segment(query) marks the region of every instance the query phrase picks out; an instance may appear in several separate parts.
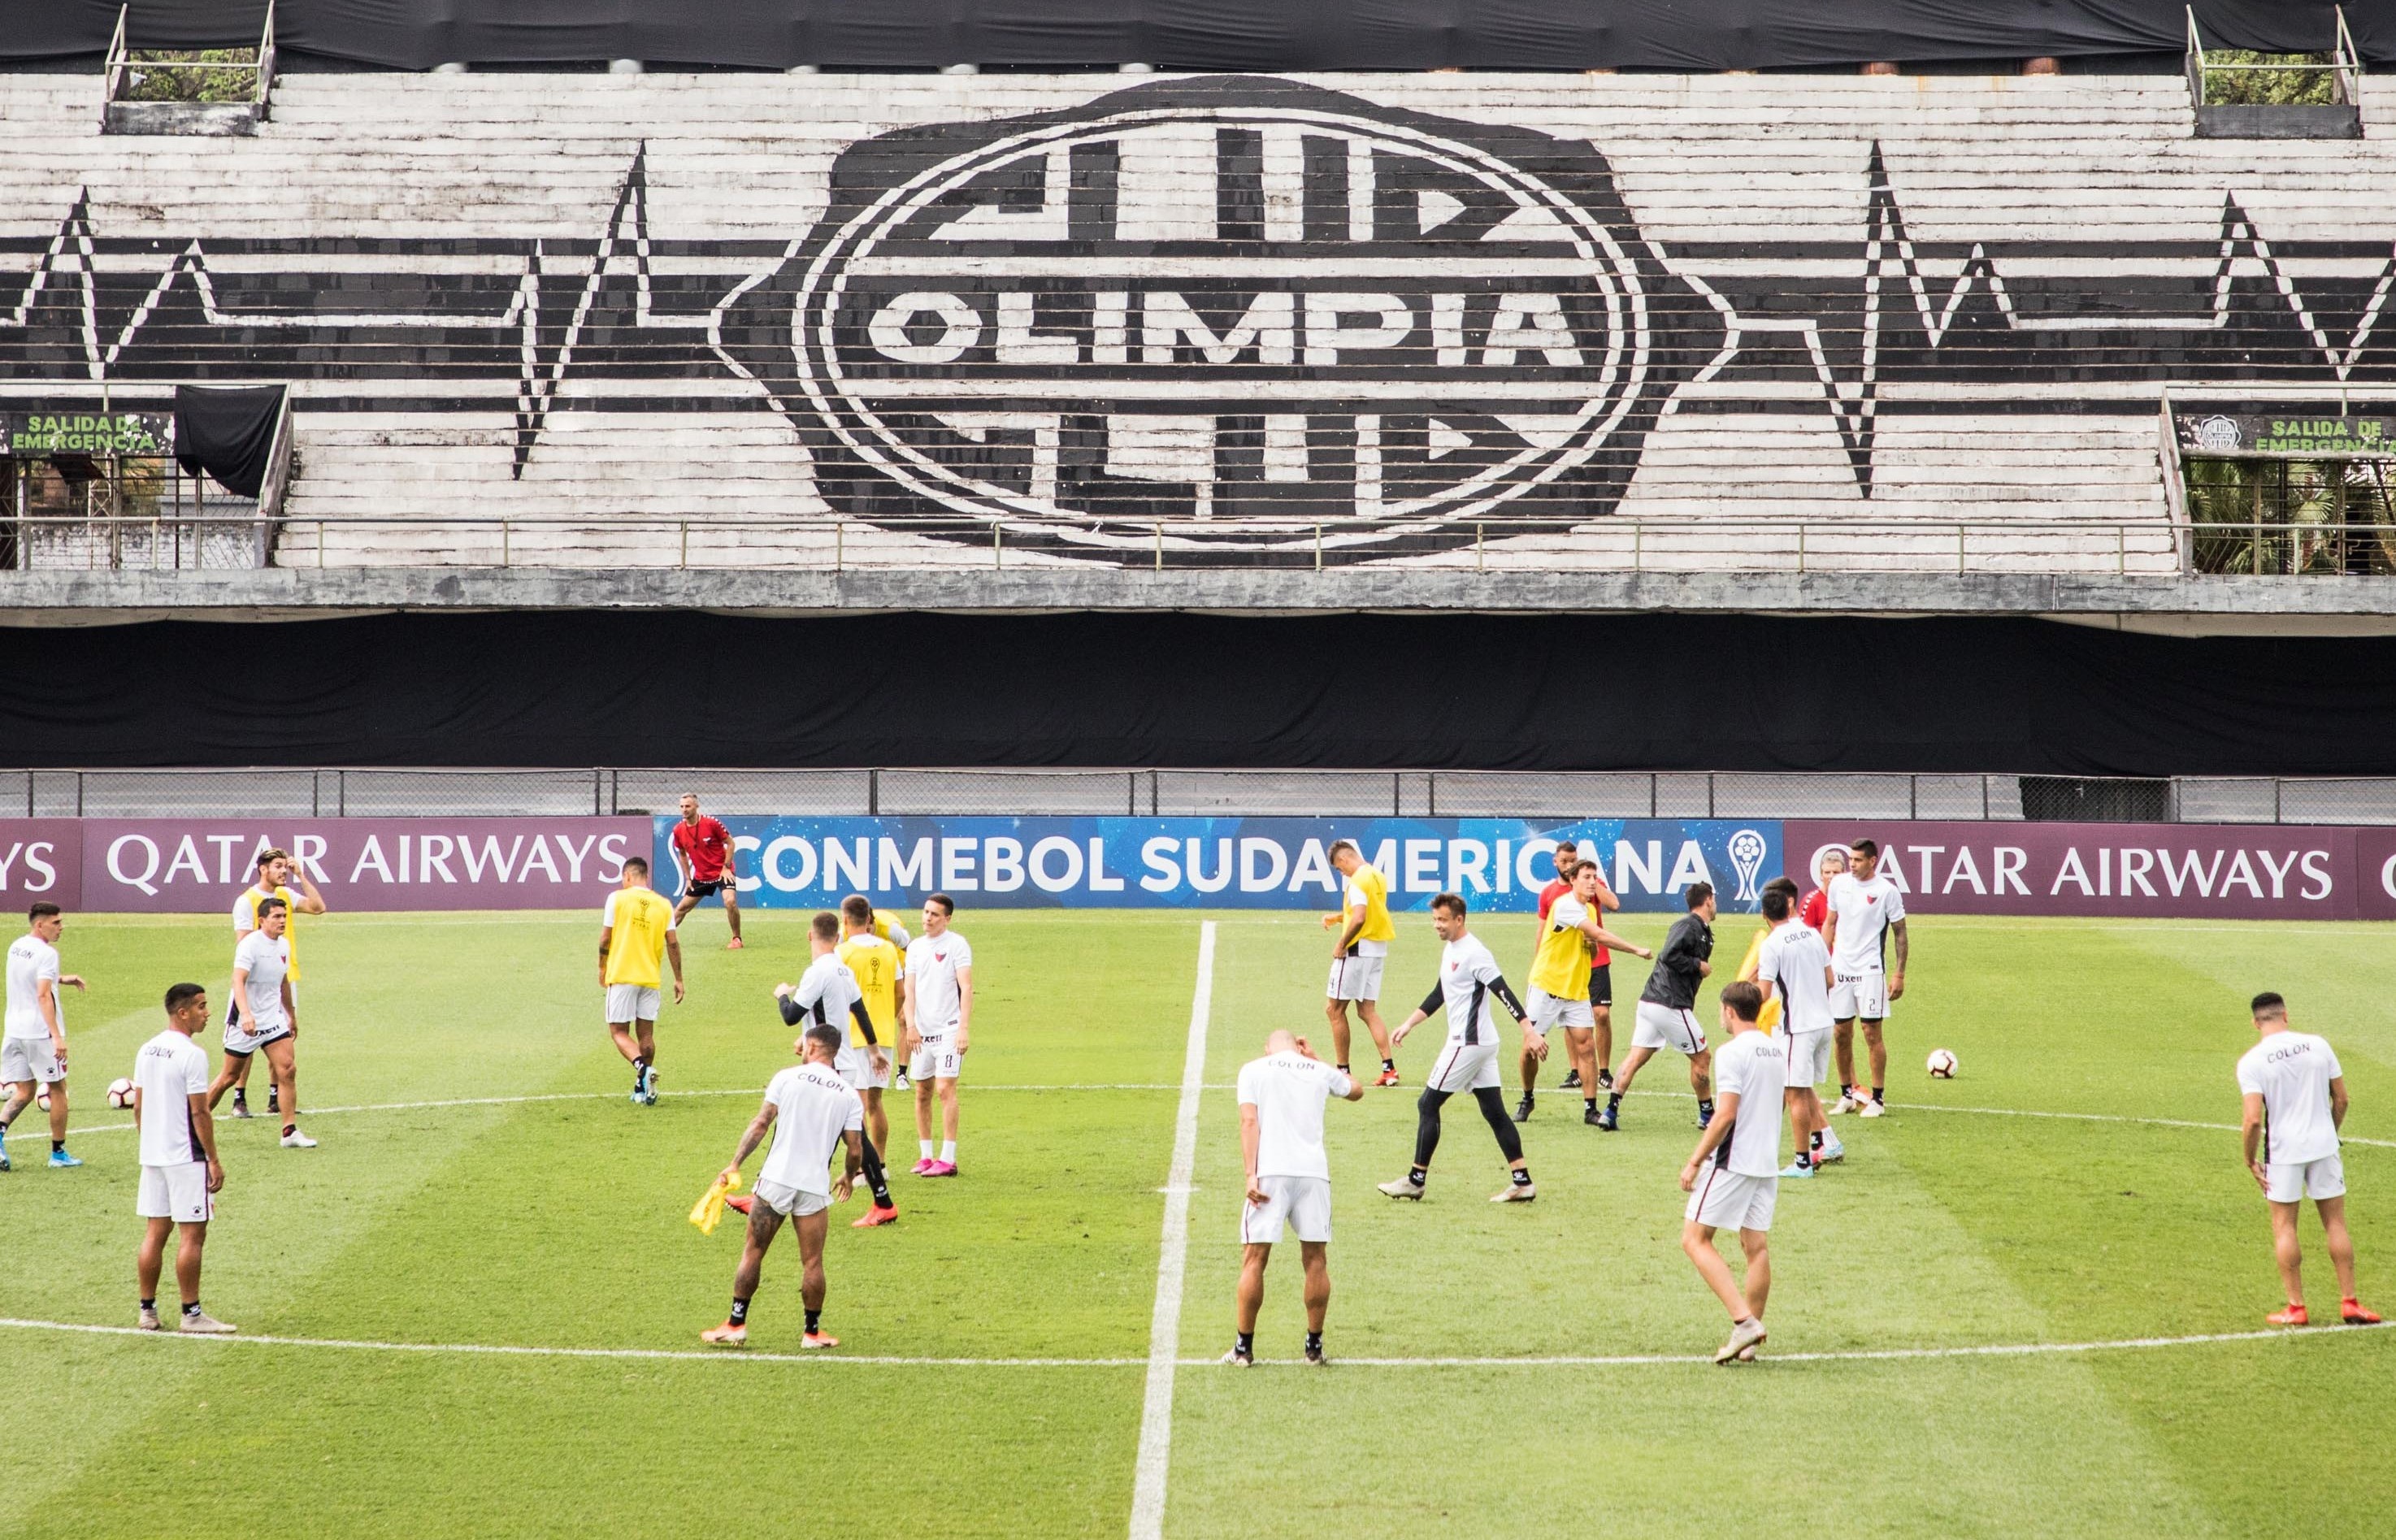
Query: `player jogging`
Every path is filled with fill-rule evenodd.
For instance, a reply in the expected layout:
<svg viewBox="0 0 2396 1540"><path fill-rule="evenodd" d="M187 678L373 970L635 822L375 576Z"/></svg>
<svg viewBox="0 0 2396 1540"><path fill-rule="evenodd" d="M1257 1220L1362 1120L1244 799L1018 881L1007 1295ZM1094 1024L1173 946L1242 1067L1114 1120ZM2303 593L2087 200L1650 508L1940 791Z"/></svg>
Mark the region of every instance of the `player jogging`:
<svg viewBox="0 0 2396 1540"><path fill-rule="evenodd" d="M1757 984L1764 1001L1782 1002L1782 1023L1778 1036L1783 1055L1784 1097L1796 1153L1792 1163L1780 1175L1810 1179L1820 1163L1844 1158L1844 1150L1830 1135L1816 1087L1829 1072L1832 1020L1829 1001L1831 975L1828 949L1818 935L1794 917L1794 883L1777 878L1762 891L1762 909L1768 925L1758 958Z"/></svg>
<svg viewBox="0 0 2396 1540"><path fill-rule="evenodd" d="M1598 1089L1612 1088L1611 980L1610 955L1602 944L1592 957L1587 996L1592 1012ZM1579 860L1576 841L1560 841L1553 854L1556 876L1542 888L1537 906L1537 926L1535 931L1534 962L1538 946L1545 938L1548 913L1555 898L1573 890L1569 873ZM1597 896L1598 907L1606 911L1619 910L1620 901L1603 879L1602 869ZM1578 1062L1568 1069L1560 1089L1586 1089Z"/></svg>
<svg viewBox="0 0 2396 1540"><path fill-rule="evenodd" d="M1852 843L1848 871L1833 878L1826 888L1827 919L1823 933L1835 970L1831 999L1841 1095L1831 1113L1859 1112L1866 1117L1884 1117L1885 1048L1883 1027L1891 1002L1903 996L1910 944L1902 893L1890 879L1877 874L1879 846L1867 837ZM1871 1086L1869 1098L1859 1096L1854 1076L1854 1026L1860 1018L1868 1046ZM1885 956L1893 937L1896 959L1894 971L1885 970Z"/></svg>
<svg viewBox="0 0 2396 1540"><path fill-rule="evenodd" d="M2309 1323L2300 1281L2301 1255L2297 1224L2304 1199L2313 1199L2340 1290L2342 1321L2349 1324L2376 1324L2381 1317L2360 1305L2356 1291L2353 1244L2346 1220L2339 1133L2349 1104L2339 1061L2326 1039L2291 1029L2283 995L2270 991L2255 996L2250 1008L2259 1042L2240 1058L2236 1073L2243 1098L2242 1135L2244 1160L2269 1201L2276 1259L2285 1293L2285 1308L2266 1317L2272 1326L2301 1326Z"/></svg>
<svg viewBox="0 0 2396 1540"><path fill-rule="evenodd" d="M720 896L730 931L727 949L743 949L738 897L737 851L730 832L719 819L701 816L697 795L685 792L679 802L681 816L671 834L668 847L682 880L683 893L673 913L677 927L709 896Z"/></svg>
<svg viewBox="0 0 2396 1540"><path fill-rule="evenodd" d="M1382 1064L1376 1086L1390 1087L1401 1083L1393 1060L1393 1041L1377 1007L1389 945L1396 934L1387 906L1387 881L1383 874L1365 861L1352 841L1338 840L1328 848L1329 859L1344 879L1341 911L1323 918L1324 926L1336 934L1324 1009L1332 1032L1337 1066L1343 1073L1349 1070L1351 1030L1346 1011L1352 1001L1370 1033Z"/></svg>
<svg viewBox="0 0 2396 1540"><path fill-rule="evenodd" d="M1254 1362L1253 1341L1270 1255L1286 1229L1297 1234L1301 1249L1308 1328L1303 1351L1308 1364L1324 1363L1323 1337L1330 1292L1326 1250L1331 1238L1331 1192L1323 1131L1324 1107L1330 1096L1359 1102L1364 1090L1350 1075L1322 1063L1302 1038L1279 1029L1269 1034L1265 1055L1242 1067L1236 1079L1246 1191L1239 1223L1245 1255L1236 1294L1236 1342L1221 1361L1245 1367Z"/></svg>
<svg viewBox="0 0 2396 1540"><path fill-rule="evenodd" d="M1418 1099L1418 1126L1414 1162L1407 1175L1378 1186L1391 1198L1419 1201L1423 1197L1430 1165L1441 1135L1441 1106L1457 1091L1471 1090L1511 1171L1510 1185L1490 1198L1493 1202L1531 1201L1537 1196L1524 1154L1521 1136L1503 1106L1496 1003L1502 1002L1521 1029L1524 1051L1544 1058L1547 1043L1530 1027L1527 1011L1507 985L1488 949L1468 932L1466 901L1458 895L1443 893L1431 900L1431 920L1444 944L1440 976L1419 1007L1396 1029L1400 1043L1414 1027L1443 1008L1447 1011L1448 1037Z"/></svg>
<svg viewBox="0 0 2396 1540"><path fill-rule="evenodd" d="M211 1109L215 1101L205 1051L193 1040L209 1022L208 1003L202 986L179 982L165 993L167 1028L147 1042L135 1058L133 1108L140 1165L136 1214L145 1221L145 1233L137 1256L140 1329L161 1330L155 1302L168 1232L179 1231L175 1268L181 1308L178 1330L199 1334L228 1334L236 1328L206 1314L200 1302L201 1262L215 1194L223 1188L225 1175L216 1142Z"/></svg>
<svg viewBox="0 0 2396 1540"><path fill-rule="evenodd" d="M866 1141L870 1151L878 1153L889 1149L885 1092L890 1082L893 1054L901 1039L903 956L898 945L874 933L874 913L867 898L853 894L843 900L839 918L843 937L834 952L838 962L849 971L860 996L865 1020L852 1025L851 1038L841 1053L838 1066L845 1079L859 1092L866 1112ZM897 1216L880 1179L881 1160L870 1159L867 1171L875 1183L875 1205L852 1228L873 1228Z"/></svg>
<svg viewBox="0 0 2396 1540"><path fill-rule="evenodd" d="M811 919L809 935L814 959L797 985L780 984L775 991L784 1025L808 1024L833 1028L845 1035L833 1066L852 1090L879 1072L885 1079L889 1061L886 1039L881 1036L859 981L839 951L840 921L831 912L819 912ZM877 1145L869 1134L862 1141L860 1162L873 1198L872 1208L852 1228L876 1228L898 1217ZM747 1212L746 1204L733 1199L730 1205Z"/></svg>
<svg viewBox="0 0 2396 1540"><path fill-rule="evenodd" d="M286 926L281 946L292 989L291 1036L295 1045L298 1033L296 999L302 976L296 943L297 917L301 914L322 916L327 908L318 889L297 860L278 846L260 850L255 858L256 881L233 902L231 915L236 944L257 926L258 906L266 898L279 898L286 904ZM246 1121L252 1116L245 1098L251 1062L244 1058L233 1082L232 1116ZM282 1110L279 1087L270 1082L268 1107L271 1115ZM225 1026L233 1026L237 1002L229 999ZM297 893L289 884L296 874L300 887Z"/></svg>
<svg viewBox="0 0 2396 1540"><path fill-rule="evenodd" d="M649 864L644 857L632 856L623 863L619 888L609 895L603 908L603 928L599 941L599 967L609 1030L619 1051L635 1069L631 1101L654 1107L659 1099L654 1029L661 997L660 959L671 959L675 1003L686 998L683 962L672 907L649 886Z"/></svg>
<svg viewBox="0 0 2396 1540"><path fill-rule="evenodd" d="M926 897L922 912L924 930L905 949L903 1040L913 1086L920 1154L912 1175L928 1177L952 1177L957 1175L958 1082L969 1042L973 996L971 946L949 926L955 908L948 895L935 893ZM941 1107L942 1136L936 1158L931 1132L931 1111L936 1096Z"/></svg>
<svg viewBox="0 0 2396 1540"><path fill-rule="evenodd" d="M1604 895L1603 876L1594 861L1577 860L1569 868L1572 888L1553 898L1542 922L1541 938L1529 980L1530 1026L1544 1043L1550 1031L1561 1024L1576 1073L1565 1083L1579 1085L1585 1101L1584 1122L1593 1126L1601 1121L1595 1099L1601 1088L1610 1086L1612 1077L1602 1072L1593 1040L1596 1010L1590 984L1595 957L1604 955L1607 945L1646 959L1653 954L1603 928L1597 918ZM1537 1069L1544 1052L1535 1054L1526 1046L1520 1062L1524 1094L1514 1114L1516 1122L1527 1122L1534 1109Z"/></svg>
<svg viewBox="0 0 2396 1540"><path fill-rule="evenodd" d="M1639 1070L1658 1049L1670 1046L1688 1055L1690 1082L1697 1100L1697 1125L1705 1128L1714 1114L1710 1078L1710 1059L1704 1033L1695 1016L1696 998L1705 977L1710 976L1713 935L1710 925L1718 912L1711 884L1700 881L1684 891L1687 913L1672 925L1644 986L1637 1008L1632 1046L1596 1126L1611 1133L1618 1128L1619 1106Z"/></svg>
<svg viewBox="0 0 2396 1540"><path fill-rule="evenodd" d="M29 931L9 946L7 963L5 1028L0 1028L0 1083L9 1092L5 1110L0 1110L0 1173L11 1169L5 1144L6 1134L19 1115L47 1089L51 1167L64 1169L83 1164L64 1148L68 1126L67 1043L59 988L87 989L82 976L61 974L57 944L62 932L62 913L59 905L42 900L29 907Z"/></svg>
<svg viewBox="0 0 2396 1540"><path fill-rule="evenodd" d="M730 1314L724 1324L702 1333L702 1340L717 1347L745 1347L749 1307L761 1280L763 1261L785 1218L792 1220L801 1251L805 1349L827 1349L839 1344L819 1327L827 1289L823 1260L831 1204L845 1201L863 1162L863 1103L833 1067L844 1038L839 1027L812 1021L793 1046L803 1063L781 1070L769 1082L761 1109L747 1127L719 1181L738 1182L740 1166L770 1132L774 1138L751 1196L742 1256L737 1269ZM845 1145L846 1152L845 1174L835 1181L829 1177L829 1161Z"/></svg>
<svg viewBox="0 0 2396 1540"><path fill-rule="evenodd" d="M1721 993L1721 1024L1730 1036L1718 1058L1721 1115L1707 1125L1679 1178L1681 1188L1691 1195L1685 1212L1682 1248L1733 1318L1731 1334L1715 1355L1716 1364L1752 1361L1766 1337L1764 1316L1770 1287L1768 1236L1777 1200L1778 1135L1784 1086L1783 1053L1758 1026L1762 991L1752 983L1733 981ZM1743 1290L1714 1246L1715 1232L1722 1228L1737 1228L1747 1265Z"/></svg>
<svg viewBox="0 0 2396 1540"><path fill-rule="evenodd" d="M232 989L233 1007L223 1035L224 1063L206 1095L210 1110L236 1082L252 1055L264 1054L285 1117L280 1143L286 1148L313 1148L317 1143L297 1127L296 1057L292 989L282 945L288 918L287 908L280 897L266 897L257 904L257 927L244 936L235 949Z"/></svg>

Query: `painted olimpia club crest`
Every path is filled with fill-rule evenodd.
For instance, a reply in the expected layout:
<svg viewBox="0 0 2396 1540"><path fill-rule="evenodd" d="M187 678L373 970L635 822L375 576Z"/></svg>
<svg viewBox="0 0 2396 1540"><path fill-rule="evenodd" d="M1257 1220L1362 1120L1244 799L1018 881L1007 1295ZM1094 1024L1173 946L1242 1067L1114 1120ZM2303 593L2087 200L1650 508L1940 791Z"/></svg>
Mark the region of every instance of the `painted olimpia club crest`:
<svg viewBox="0 0 2396 1540"><path fill-rule="evenodd" d="M800 250L730 307L723 342L806 437L823 498L843 512L988 543L993 521L1011 543L1145 560L1165 520L1181 563L1210 551L1381 554L1471 542L1474 521L1600 517L1618 501L1662 402L1721 337L1713 313L1664 268L1631 223L1605 160L1591 144L1425 115L1288 81L1240 78L1157 83L1041 116L905 129L852 145L833 167L828 211Z"/></svg>

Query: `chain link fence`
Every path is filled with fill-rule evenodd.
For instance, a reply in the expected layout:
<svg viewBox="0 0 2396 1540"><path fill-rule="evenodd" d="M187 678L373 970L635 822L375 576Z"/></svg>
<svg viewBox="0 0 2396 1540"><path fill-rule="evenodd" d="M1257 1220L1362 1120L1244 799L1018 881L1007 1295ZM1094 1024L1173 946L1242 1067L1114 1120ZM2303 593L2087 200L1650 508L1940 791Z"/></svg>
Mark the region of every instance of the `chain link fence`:
<svg viewBox="0 0 2396 1540"><path fill-rule="evenodd" d="M30 816L324 817L352 816L568 816L671 812L683 790L696 790L709 810L725 814L1166 816L1822 817L1979 821L2050 817L2238 823L2396 824L2396 779L2186 777L2143 780L1989 775L1094 769L205 769L0 771L0 811Z"/></svg>

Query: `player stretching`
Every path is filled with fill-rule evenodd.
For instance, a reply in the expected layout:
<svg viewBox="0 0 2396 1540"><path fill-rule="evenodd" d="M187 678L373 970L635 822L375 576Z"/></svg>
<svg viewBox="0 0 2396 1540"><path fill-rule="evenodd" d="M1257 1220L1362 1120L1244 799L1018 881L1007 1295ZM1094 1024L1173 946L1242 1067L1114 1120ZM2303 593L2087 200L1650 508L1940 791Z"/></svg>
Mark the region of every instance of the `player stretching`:
<svg viewBox="0 0 2396 1540"><path fill-rule="evenodd" d="M296 1051L293 994L282 947L289 914L282 899L269 896L257 905L257 927L243 937L235 951L232 989L233 1009L223 1037L224 1062L206 1096L210 1110L237 1081L253 1055L265 1055L285 1117L280 1142L284 1148L313 1148L318 1143L299 1130L296 1121Z"/></svg>
<svg viewBox="0 0 2396 1540"><path fill-rule="evenodd" d="M1593 1017L1597 1089L1612 1089L1611 983L1610 956L1604 946L1599 947L1592 959L1587 995ZM1576 841L1560 841L1553 854L1556 875L1541 891L1537 908L1538 926L1535 933L1535 963L1538 945L1545 939L1548 913L1555 898L1573 890L1569 873L1579 860ZM1603 881L1602 866L1596 903L1604 911L1619 910L1621 901ZM1559 1086L1562 1090L1582 1089L1588 1095L1580 1067L1576 1062Z"/></svg>
<svg viewBox="0 0 2396 1540"><path fill-rule="evenodd" d="M1670 1046L1688 1055L1690 1082L1697 1100L1697 1121L1702 1130L1714 1114L1710 1080L1710 1060L1706 1039L1693 1010L1703 979L1710 975L1713 936L1710 925L1718 911L1711 884L1700 882L1691 885L1684 895L1688 912L1673 924L1647 978L1637 1007L1632 1047L1596 1126L1609 1132L1617 1130L1619 1107L1637 1072L1658 1049Z"/></svg>
<svg viewBox="0 0 2396 1540"><path fill-rule="evenodd" d="M797 1025L803 1020L844 1031L843 1046L833 1065L852 1089L886 1076L889 1061L887 1043L872 1015L859 979L840 952L838 919L828 911L813 916L809 932L813 960L797 985L778 985L776 995L785 1025ZM873 1197L872 1207L851 1228L873 1228L893 1222L898 1216L877 1143L870 1135L862 1142L861 1165ZM881 987L887 990L895 982L885 975ZM885 961L885 966L895 965L895 957Z"/></svg>
<svg viewBox="0 0 2396 1540"><path fill-rule="evenodd" d="M1783 1053L1757 1025L1763 998L1756 984L1734 981L1721 993L1721 1022L1730 1037L1719 1058L1722 1115L1706 1126L1678 1181L1691 1196L1685 1214L1682 1248L1733 1318L1732 1334L1715 1355L1717 1364L1751 1361L1767 1336L1763 1320L1770 1287L1768 1236L1777 1200L1778 1135L1784 1086ZM1748 1266L1743 1291L1713 1243L1721 1228L1737 1228Z"/></svg>
<svg viewBox="0 0 2396 1540"><path fill-rule="evenodd" d="M898 944L874 933L875 914L866 897L852 894L841 903L841 926L844 936L834 954L854 977L867 1020L856 1026L838 1065L845 1080L859 1092L866 1110L866 1139L870 1151L885 1152L889 1148L885 1090L889 1085L892 1056L902 1037L903 955ZM868 1173L875 1181L875 1205L852 1228L872 1228L897 1217L878 1174L881 1163L878 1158L869 1163Z"/></svg>
<svg viewBox="0 0 2396 1540"><path fill-rule="evenodd" d="M1544 1058L1548 1044L1531 1029L1527 1011L1507 985L1488 949L1468 932L1466 901L1456 894L1440 894L1431 902L1431 921L1444 944L1440 976L1420 1006L1396 1029L1398 1042L1429 1016L1445 1007L1448 1020L1447 1041L1418 1098L1418 1129L1414 1162L1408 1175L1378 1186L1378 1190L1394 1199L1421 1200L1429 1167L1441 1135L1441 1106L1455 1092L1471 1089L1511 1171L1510 1186L1490 1198L1493 1202L1532 1201L1537 1196L1519 1135L1503 1106L1496 1003L1501 1001L1521 1028L1524 1052Z"/></svg>
<svg viewBox="0 0 2396 1540"><path fill-rule="evenodd" d="M1810 1179L1820 1163L1844 1159L1844 1151L1829 1130L1816 1086L1828 1074L1832 1024L1829 1000L1831 974L1828 950L1817 933L1793 917L1795 885L1783 877L1764 885L1761 909L1769 926L1758 955L1758 985L1764 1002L1782 1002L1781 1041L1785 1083L1784 1097L1796 1152L1792 1164L1779 1175Z"/></svg>
<svg viewBox="0 0 2396 1540"><path fill-rule="evenodd" d="M785 1218L792 1219L801 1252L805 1329L801 1347L813 1349L835 1348L839 1341L819 1329L827 1288L823 1261L831 1204L845 1201L862 1164L862 1102L833 1067L844 1035L837 1026L811 1022L794 1046L803 1063L780 1071L769 1082L762 1107L746 1129L720 1180L738 1181L739 1167L770 1132L774 1138L752 1191L741 1259L737 1269L730 1314L724 1324L701 1334L705 1343L726 1347L746 1346L749 1306L761 1280L763 1261ZM845 1173L834 1182L828 1177L831 1156L845 1145Z"/></svg>
<svg viewBox="0 0 2396 1540"><path fill-rule="evenodd" d="M1823 934L1832 958L1834 976L1831 1001L1841 1095L1832 1113L1860 1112L1865 1117L1884 1117L1886 1055L1883 1027L1891 1003L1903 995L1910 944L1902 894L1889 879L1876 874L1880 847L1868 837L1853 842L1848 871L1832 879L1825 890L1828 917ZM1854 1026L1860 1017L1869 1050L1870 1098L1859 1097L1854 1076ZM1884 970L1890 938L1895 938L1896 965L1892 973Z"/></svg>
<svg viewBox="0 0 2396 1540"><path fill-rule="evenodd" d="M1221 1361L1246 1367L1254 1362L1253 1341L1271 1248L1288 1228L1300 1243L1308 1329L1303 1351L1307 1363L1324 1364L1323 1334L1330 1293L1326 1249L1331 1238L1331 1193L1323 1131L1324 1108L1330 1096L1359 1102L1364 1090L1350 1075L1321 1063L1304 1039L1278 1029L1269 1034L1265 1055L1242 1067L1236 1080L1246 1186L1240 1228L1245 1255L1236 1296L1236 1342Z"/></svg>
<svg viewBox="0 0 2396 1540"><path fill-rule="evenodd" d="M168 1026L140 1049L134 1069L134 1110L140 1167L136 1214L145 1221L145 1233L137 1256L140 1330L161 1330L155 1302L168 1231L180 1229L175 1268L181 1307L178 1330L197 1334L227 1334L236 1328L205 1313L199 1293L204 1248L215 1195L226 1179L215 1138L206 1054L192 1040L208 1023L208 1003L201 985L182 983L171 987L163 997Z"/></svg>
<svg viewBox="0 0 2396 1540"><path fill-rule="evenodd" d="M1336 936L1326 996L1325 1016L1331 1027L1338 1069L1349 1071L1351 1031L1346 1010L1351 1001L1370 1033L1382 1064L1376 1086L1390 1087L1401 1083L1393 1060L1393 1041L1377 1007L1389 945L1396 933L1387 907L1387 878L1364 860L1354 843L1341 839L1331 845L1328 857L1345 880L1341 911L1323 917L1323 925Z"/></svg>
<svg viewBox="0 0 2396 1540"><path fill-rule="evenodd" d="M719 819L701 816L697 795L685 792L679 802L681 817L670 836L670 852L682 880L683 894L673 912L677 928L706 896L719 895L731 934L726 949L743 949L738 896L738 855L730 832Z"/></svg>
<svg viewBox="0 0 2396 1540"><path fill-rule="evenodd" d="M2345 1215L2345 1187L2338 1136L2349 1102L2338 1059L2326 1039L2290 1029L2284 999L2274 991L2255 996L2250 1009L2260 1041L2239 1059L2236 1073L2243 1098L2243 1141L2245 1162L2269 1201L2276 1258L2286 1297L2286 1308L2266 1318L2272 1325L2303 1326L2309 1320L2301 1286L2298 1225L2302 1201L2309 1196L2315 1203L2341 1294L2341 1318L2348 1324L2376 1324L2381 1317L2360 1305L2356 1291L2353 1246Z"/></svg>
<svg viewBox="0 0 2396 1540"><path fill-rule="evenodd" d="M11 1169L5 1144L7 1131L44 1088L47 1088L51 1167L65 1169L83 1164L64 1148L68 1125L67 1046L59 987L87 988L82 976L62 974L56 946L63 928L60 906L45 901L29 908L29 932L12 943L7 952L5 1036L0 1036L0 1082L10 1093L5 1111L0 1111L0 1173Z"/></svg>
<svg viewBox="0 0 2396 1540"><path fill-rule="evenodd" d="M236 944L258 925L257 908L266 898L280 898L286 906L286 929L280 945L292 988L291 1037L297 1049L296 995L302 976L296 948L297 917L301 914L322 916L327 906L313 883L287 852L272 846L260 851L255 858L256 881L233 902L231 915ZM246 1121L252 1116L245 1099L251 1061L244 1058L233 1084L232 1116ZM270 1115L281 1111L279 1087L270 1083L268 1105ZM236 1004L229 1000L225 1026L234 1025ZM296 874L300 885L297 893L288 885Z"/></svg>
<svg viewBox="0 0 2396 1540"><path fill-rule="evenodd" d="M903 1033L913 1090L920 1154L912 1175L928 1177L955 1177L959 1120L957 1082L969 1043L973 996L971 947L949 926L955 906L946 895L935 893L926 897L922 912L924 930L905 949ZM943 1134L936 1158L931 1135L931 1110L936 1096L941 1107Z"/></svg>
<svg viewBox="0 0 2396 1540"><path fill-rule="evenodd" d="M1524 1095L1514 1113L1515 1122L1527 1122L1533 1110L1537 1071L1550 1029L1562 1024L1576 1073L1565 1082L1583 1089L1585 1123L1598 1125L1597 1094L1610 1083L1592 1043L1595 1007L1590 983L1596 956L1604 956L1608 944L1644 959L1653 954L1603 928L1596 920L1604 893L1602 876L1594 861L1577 860L1570 869L1571 890L1555 897L1544 917L1541 939L1530 977L1530 1026L1540 1037L1543 1050L1536 1055L1527 1046L1520 1058Z"/></svg>
<svg viewBox="0 0 2396 1540"><path fill-rule="evenodd" d="M654 1029L661 997L660 959L671 959L673 978L673 1000L679 1004L686 998L683 962L672 907L649 887L649 863L634 856L624 861L619 887L605 902L599 949L600 977L606 1002L606 1021L617 1048L635 1069L631 1101L654 1107L659 1099Z"/></svg>

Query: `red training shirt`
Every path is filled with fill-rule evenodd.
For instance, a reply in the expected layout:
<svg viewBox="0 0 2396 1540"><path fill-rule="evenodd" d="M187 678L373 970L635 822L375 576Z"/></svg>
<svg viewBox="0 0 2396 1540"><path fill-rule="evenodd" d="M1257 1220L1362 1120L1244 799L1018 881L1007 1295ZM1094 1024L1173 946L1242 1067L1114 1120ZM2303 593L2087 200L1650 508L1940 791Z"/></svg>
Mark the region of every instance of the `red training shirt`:
<svg viewBox="0 0 2396 1540"><path fill-rule="evenodd" d="M1801 905L1800 918L1807 926L1819 931L1827 921L1828 904L1826 889L1817 888L1804 897Z"/></svg>
<svg viewBox="0 0 2396 1540"><path fill-rule="evenodd" d="M672 847L681 853L689 864L691 880L700 882L716 882L722 880L730 849L731 836L724 824L712 816L702 816L695 822L678 821L671 837Z"/></svg>

